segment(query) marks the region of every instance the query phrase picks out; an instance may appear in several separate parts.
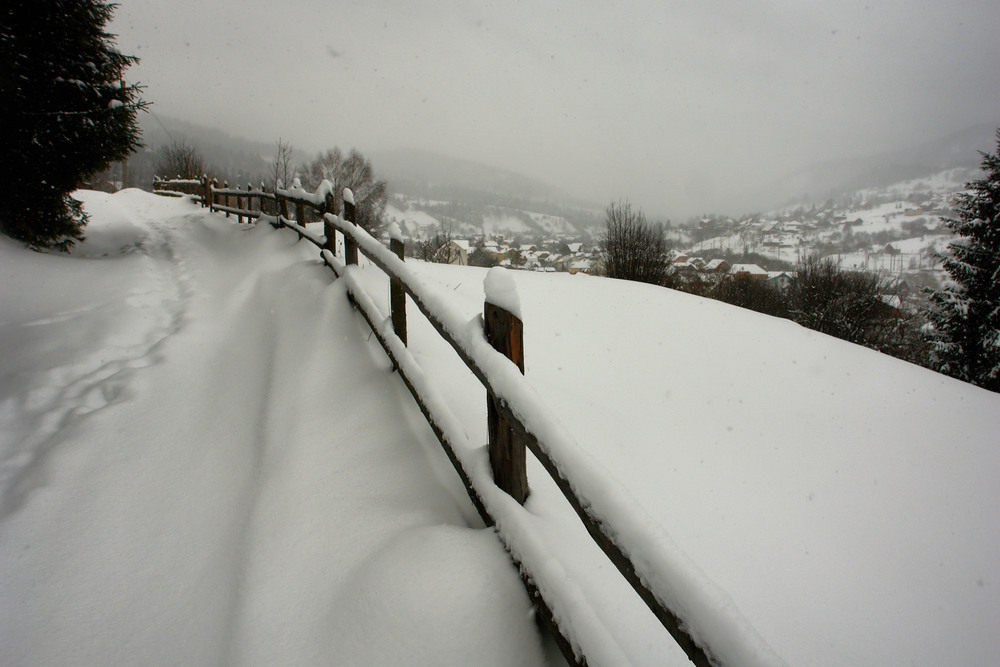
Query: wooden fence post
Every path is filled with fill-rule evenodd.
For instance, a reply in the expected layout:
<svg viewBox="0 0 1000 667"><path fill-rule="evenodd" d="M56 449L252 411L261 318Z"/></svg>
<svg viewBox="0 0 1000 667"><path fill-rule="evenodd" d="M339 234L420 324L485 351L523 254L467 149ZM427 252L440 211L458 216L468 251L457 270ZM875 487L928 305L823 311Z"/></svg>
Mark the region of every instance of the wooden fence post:
<svg viewBox="0 0 1000 667"><path fill-rule="evenodd" d="M277 206L279 215L278 224L278 228L284 228L284 220L288 219L288 213L287 200L277 190L283 189L280 184L275 190Z"/></svg>
<svg viewBox="0 0 1000 667"><path fill-rule="evenodd" d="M348 188L343 189L344 209L344 218L346 222L356 226L356 210L353 192ZM348 264L358 264L358 251L355 241L350 237L345 234L345 262Z"/></svg>
<svg viewBox="0 0 1000 667"><path fill-rule="evenodd" d="M210 201L210 206L209 210L214 212L216 203L215 198L215 191L218 187L218 182L216 178L213 178L210 184L209 191Z"/></svg>
<svg viewBox="0 0 1000 667"><path fill-rule="evenodd" d="M296 223L301 226L305 226L305 208L303 202L296 202Z"/></svg>
<svg viewBox="0 0 1000 667"><path fill-rule="evenodd" d="M330 251L336 257L336 236L337 230L333 223L326 218L326 214L335 215L335 194L331 191L326 194L323 207L321 214L324 226L324 230L325 242L323 248Z"/></svg>
<svg viewBox="0 0 1000 667"><path fill-rule="evenodd" d="M524 441L520 439L507 421L501 417L497 408L497 398L489 391L487 396L489 445L489 456L495 484L523 505L529 493L526 470L526 449ZM487 301L484 305L485 336L490 345L515 363L522 374L524 373L523 322L510 312Z"/></svg>
<svg viewBox="0 0 1000 667"><path fill-rule="evenodd" d="M390 313L394 332L404 345L407 344L406 305L406 296L403 283L395 278L390 278ZM404 242L397 224L394 221L390 227L390 249L400 260L404 260Z"/></svg>
<svg viewBox="0 0 1000 667"><path fill-rule="evenodd" d="M227 208L230 207L230 196L228 192L229 188L228 180L225 181L223 186L225 190L228 190L224 196L224 204ZM230 212L226 210L226 217L229 218L230 216Z"/></svg>

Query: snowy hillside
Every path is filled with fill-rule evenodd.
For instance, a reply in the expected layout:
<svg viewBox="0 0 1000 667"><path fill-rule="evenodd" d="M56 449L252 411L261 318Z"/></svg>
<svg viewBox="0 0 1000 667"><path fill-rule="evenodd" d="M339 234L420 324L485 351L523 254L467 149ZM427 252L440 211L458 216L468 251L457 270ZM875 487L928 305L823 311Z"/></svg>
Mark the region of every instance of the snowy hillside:
<svg viewBox="0 0 1000 667"><path fill-rule="evenodd" d="M750 253L792 264L814 254L835 259L845 268L862 269L900 276L935 271L938 266L936 255L944 250L952 239L950 231L940 222L940 218L952 215L951 200L979 172L971 168L952 168L924 177L896 183L884 187L863 189L820 205L790 207L734 221L702 221L720 232L696 243L682 246L689 255L714 255L718 253Z"/></svg>
<svg viewBox="0 0 1000 667"><path fill-rule="evenodd" d="M88 242L72 257L35 254L0 238L3 299L0 315L0 573L0 664L547 664L551 647L537 634L523 590L492 532L482 528L447 461L382 352L313 248L288 231L239 226L190 204L131 190L114 195L80 193L94 217ZM752 629L789 665L990 664L1000 652L1000 525L994 516L1000 503L1000 396L780 320L662 288L577 275L514 272L525 324L526 375L551 413L603 475L607 488L639 504L649 522L670 537L685 575L711 583L716 596L688 590L689 597ZM565 620L571 627L595 629L580 639L596 664L689 665L643 604L601 557L539 464L531 460L527 511L554 568L579 592ZM484 390L412 308L410 349L475 442L486 442ZM412 262L412 270L471 320L482 311L484 270ZM387 301L387 280L371 266L360 273L375 300Z"/></svg>
<svg viewBox="0 0 1000 667"><path fill-rule="evenodd" d="M417 199L395 194L386 208L385 218L388 222L398 224L405 238L419 239L431 237L445 229L458 238L468 239L504 237L508 239L551 239L575 241L590 237L593 233L596 216L595 212L579 210L574 213L574 222L564 215L540 212L519 207L478 204L467 201L441 201Z"/></svg>

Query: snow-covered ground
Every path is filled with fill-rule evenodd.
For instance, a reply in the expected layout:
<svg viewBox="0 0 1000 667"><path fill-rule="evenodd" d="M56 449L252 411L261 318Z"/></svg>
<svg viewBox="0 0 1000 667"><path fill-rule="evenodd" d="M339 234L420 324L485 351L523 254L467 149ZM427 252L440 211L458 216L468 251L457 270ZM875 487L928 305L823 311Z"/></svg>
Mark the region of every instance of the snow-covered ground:
<svg viewBox="0 0 1000 667"><path fill-rule="evenodd" d="M114 196L81 192L92 215L91 239L75 257L40 255L0 238L3 296L0 327L0 664L318 664L543 664L548 658L520 584L492 531L484 529L402 384L312 246L267 226L242 228L187 203L129 190ZM1000 652L1000 484L1000 396L779 320L666 289L581 276L515 273L525 326L526 378L584 455L672 541L688 574L711 583L723 616L747 624L789 665L990 664ZM632 664L688 664L684 656L594 547L536 461L530 460L528 510L555 567L580 591L568 624L586 616L604 630L580 641ZM476 442L485 442L485 392L411 307L410 350ZM412 262L411 270L470 319L482 312L484 270ZM371 266L360 272L375 300L387 301L386 280Z"/></svg>
<svg viewBox="0 0 1000 667"><path fill-rule="evenodd" d="M291 234L237 225L189 204L132 190L117 194L80 193L93 217L89 241L73 256L36 254L1 237L0 392L0 665L327 664L543 664L545 653L519 579L493 532L482 528L428 428L345 298L308 246Z"/></svg>

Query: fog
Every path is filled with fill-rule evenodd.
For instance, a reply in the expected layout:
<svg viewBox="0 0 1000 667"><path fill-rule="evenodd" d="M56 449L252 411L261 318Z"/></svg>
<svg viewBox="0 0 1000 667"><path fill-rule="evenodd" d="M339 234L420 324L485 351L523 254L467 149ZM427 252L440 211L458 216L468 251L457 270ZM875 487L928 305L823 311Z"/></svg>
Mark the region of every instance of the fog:
<svg viewBox="0 0 1000 667"><path fill-rule="evenodd" d="M651 214L681 217L704 212L746 212L784 197L780 182L808 164L902 148L980 123L1000 123L1000 4L993 0L883 2L719 1L697 2L554 0L550 2L364 1L212 2L132 0L121 3L111 27L121 51L141 58L128 77L145 85L153 112L226 129L231 134L270 142L282 136L300 150L315 151L335 146L367 152L414 147L514 170L546 181L597 203L625 197Z"/></svg>

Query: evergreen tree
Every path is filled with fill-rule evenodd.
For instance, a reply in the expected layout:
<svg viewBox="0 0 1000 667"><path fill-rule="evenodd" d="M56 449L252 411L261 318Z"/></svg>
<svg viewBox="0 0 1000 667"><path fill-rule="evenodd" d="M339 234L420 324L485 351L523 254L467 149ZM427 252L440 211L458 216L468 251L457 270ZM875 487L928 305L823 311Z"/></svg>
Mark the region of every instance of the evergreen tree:
<svg viewBox="0 0 1000 667"><path fill-rule="evenodd" d="M952 281L944 289L931 292L932 355L940 371L991 390L1000 392L1000 129L997 133L997 152L993 154L982 153L985 177L966 183L968 191L958 195L956 207L959 217L941 219L959 237L950 244L943 264Z"/></svg>
<svg viewBox="0 0 1000 667"><path fill-rule="evenodd" d="M43 2L11 1L0 12L0 116L3 120L4 140L0 146L0 172L5 192L0 201L0 231L35 248L50 247L67 250L82 237L86 219L79 204L68 196L83 180L125 157L140 145L136 113L145 106L135 85L125 85L122 78L125 69L138 60L114 49L113 37L103 29L112 16L114 4L93 0L47 0Z"/></svg>

